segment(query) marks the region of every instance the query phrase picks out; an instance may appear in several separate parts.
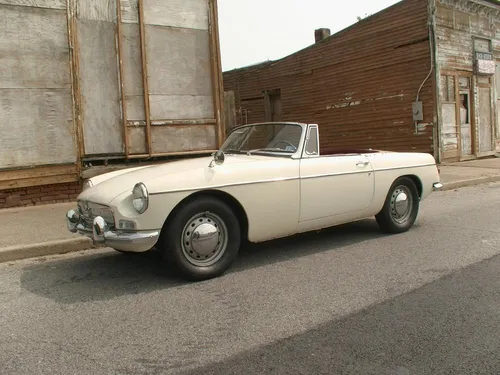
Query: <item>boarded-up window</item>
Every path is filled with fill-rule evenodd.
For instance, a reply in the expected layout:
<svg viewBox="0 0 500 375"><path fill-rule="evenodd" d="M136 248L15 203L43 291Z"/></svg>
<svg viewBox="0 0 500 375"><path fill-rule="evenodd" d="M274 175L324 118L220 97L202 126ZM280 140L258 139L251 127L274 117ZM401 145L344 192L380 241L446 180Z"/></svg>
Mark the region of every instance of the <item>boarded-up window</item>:
<svg viewBox="0 0 500 375"><path fill-rule="evenodd" d="M476 38L474 38L474 50L477 52L491 52L490 45L490 40L486 39Z"/></svg>

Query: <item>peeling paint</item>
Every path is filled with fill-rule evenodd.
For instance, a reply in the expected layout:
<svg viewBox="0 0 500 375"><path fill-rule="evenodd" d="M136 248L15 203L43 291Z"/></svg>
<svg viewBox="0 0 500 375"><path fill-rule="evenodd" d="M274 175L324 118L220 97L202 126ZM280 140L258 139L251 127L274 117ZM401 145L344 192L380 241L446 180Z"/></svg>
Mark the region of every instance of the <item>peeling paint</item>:
<svg viewBox="0 0 500 375"><path fill-rule="evenodd" d="M334 109L342 108L351 106L355 106L366 103L380 100L396 98L401 98L401 101L406 95L404 94L398 94L394 95L391 95L374 98L367 99L363 100L351 101L345 102L338 104L325 106L327 110Z"/></svg>

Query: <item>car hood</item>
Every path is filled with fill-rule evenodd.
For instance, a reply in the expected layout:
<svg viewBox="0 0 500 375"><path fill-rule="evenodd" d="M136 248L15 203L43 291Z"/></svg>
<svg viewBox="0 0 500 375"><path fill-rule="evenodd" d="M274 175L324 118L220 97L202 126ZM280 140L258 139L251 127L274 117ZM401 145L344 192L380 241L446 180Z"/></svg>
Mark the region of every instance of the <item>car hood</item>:
<svg viewBox="0 0 500 375"><path fill-rule="evenodd" d="M141 182L145 184L150 194L165 192L170 190L195 189L209 187L218 183L230 183L237 176L231 176L237 165L238 175L243 175L241 165L250 164L282 158L274 158L266 156L250 155L226 155L224 163L213 168L208 167L213 158L211 156L181 160L154 165L129 168L103 174L90 179L94 186L83 191L79 196L78 200L86 200L102 204L109 204L118 196L128 191L132 191L135 184Z"/></svg>

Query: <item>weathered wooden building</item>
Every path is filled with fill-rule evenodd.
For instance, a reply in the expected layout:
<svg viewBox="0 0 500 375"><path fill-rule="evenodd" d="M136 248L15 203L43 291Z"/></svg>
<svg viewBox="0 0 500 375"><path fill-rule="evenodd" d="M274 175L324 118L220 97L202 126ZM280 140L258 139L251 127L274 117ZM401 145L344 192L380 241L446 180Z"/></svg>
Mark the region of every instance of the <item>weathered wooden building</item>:
<svg viewBox="0 0 500 375"><path fill-rule="evenodd" d="M71 200L80 192L80 182L86 173L95 173L95 166L131 163L135 161L150 162L156 158L208 153L218 148L224 137L222 73L219 47L216 0L0 0L0 207Z"/></svg>
<svg viewBox="0 0 500 375"><path fill-rule="evenodd" d="M500 149L500 116L496 108L500 102L500 4L494 0L403 0L333 35L326 29L315 30L315 44L284 58L230 71L224 73L224 90L235 97L236 124L274 120L299 121L319 124L323 148L371 147L399 151L416 151L432 153L438 161L461 160L491 155Z"/></svg>

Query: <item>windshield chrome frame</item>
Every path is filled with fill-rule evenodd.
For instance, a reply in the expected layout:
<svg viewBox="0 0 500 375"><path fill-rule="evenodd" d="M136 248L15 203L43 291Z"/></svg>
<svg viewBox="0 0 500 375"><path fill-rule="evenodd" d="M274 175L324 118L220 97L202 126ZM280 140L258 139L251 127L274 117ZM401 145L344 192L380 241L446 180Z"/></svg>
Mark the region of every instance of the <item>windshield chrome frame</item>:
<svg viewBox="0 0 500 375"><path fill-rule="evenodd" d="M286 153L286 154L270 152L259 152L260 155L267 155L275 157L284 157L294 159L301 159L305 143L306 136L309 125L304 123L294 122L288 122L277 121L273 122L268 122L254 123L242 125L236 127L229 132L220 148L221 150L224 145L231 134L236 131L240 130L247 127L251 127L267 125L286 125L301 126L301 133L297 149L293 154Z"/></svg>

